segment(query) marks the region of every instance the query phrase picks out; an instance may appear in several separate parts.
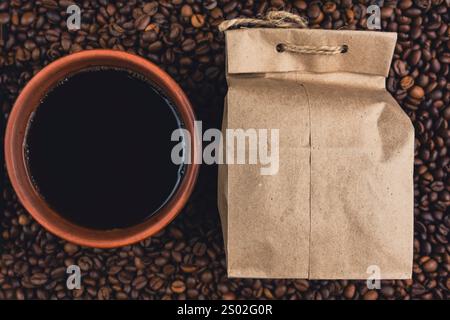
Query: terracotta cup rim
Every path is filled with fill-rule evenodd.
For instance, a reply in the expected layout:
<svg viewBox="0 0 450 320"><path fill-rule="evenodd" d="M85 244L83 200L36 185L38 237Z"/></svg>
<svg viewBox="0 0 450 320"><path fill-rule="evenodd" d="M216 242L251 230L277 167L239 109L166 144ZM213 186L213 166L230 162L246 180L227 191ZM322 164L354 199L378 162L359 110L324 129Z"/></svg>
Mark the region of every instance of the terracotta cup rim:
<svg viewBox="0 0 450 320"><path fill-rule="evenodd" d="M98 66L122 68L140 73L162 90L165 95L173 102L184 125L191 135L191 156L194 160L198 151L194 126L195 116L191 104L183 91L179 86L168 74L151 62L141 57L128 53L105 49L83 51L66 56L51 63L38 72L27 84L19 95L10 113L6 129L4 142L6 167L13 187L20 201L37 222L50 232L68 241L84 246L100 248L110 248L123 246L138 242L157 233L171 222L179 213L185 205L193 190L198 175L199 165L195 163L186 164L186 169L182 180L175 193L167 203L155 214L145 221L127 228L108 230L97 230L84 227L73 223L67 220L50 208L35 189L29 176L24 153L24 143L26 136L26 132L30 117L39 104L40 99L56 84L65 77L84 69Z"/></svg>

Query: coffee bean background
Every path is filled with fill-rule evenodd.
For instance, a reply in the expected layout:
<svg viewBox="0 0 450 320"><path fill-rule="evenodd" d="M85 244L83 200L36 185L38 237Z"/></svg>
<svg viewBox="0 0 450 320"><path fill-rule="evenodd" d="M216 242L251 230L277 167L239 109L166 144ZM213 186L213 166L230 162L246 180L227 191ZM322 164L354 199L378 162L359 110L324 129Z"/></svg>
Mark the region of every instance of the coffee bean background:
<svg viewBox="0 0 450 320"><path fill-rule="evenodd" d="M416 133L414 185L415 191L415 228L413 280L383 281L381 290L368 290L364 281L333 281L228 279L226 275L224 249L216 203L217 167L203 166L196 189L187 206L175 221L161 233L136 245L110 250L82 248L53 236L41 228L21 206L5 174L2 196L4 209L0 216L0 299L247 299L450 299L450 284L449 207L450 203L449 164L450 133L449 128L450 113L449 72L450 55L449 0L363 1L340 0L334 1L173 0L153 1L110 1L106 0L76 1L82 11L81 30L68 32L66 25L66 8L75 2L68 0L12 0L0 2L0 104L3 122L6 118L19 92L31 77L44 66L62 56L82 50L97 48L110 48L135 53L152 61L163 68L178 81L190 97L198 117L206 127L220 127L226 84L224 77L224 36L217 31L217 25L224 19L259 16L270 10L287 10L307 17L311 28L338 29L367 29L366 8L371 4L381 5L382 30L398 32L398 41L387 84L388 89L412 120ZM66 266L78 263L83 273L81 290L66 289Z"/></svg>

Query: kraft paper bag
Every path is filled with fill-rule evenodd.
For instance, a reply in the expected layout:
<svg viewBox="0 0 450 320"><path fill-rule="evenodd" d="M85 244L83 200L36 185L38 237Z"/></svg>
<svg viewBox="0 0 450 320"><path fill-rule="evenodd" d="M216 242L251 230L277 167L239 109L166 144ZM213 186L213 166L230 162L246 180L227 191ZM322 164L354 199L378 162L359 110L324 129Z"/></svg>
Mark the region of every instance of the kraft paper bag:
<svg viewBox="0 0 450 320"><path fill-rule="evenodd" d="M227 79L228 85L223 122L223 133L228 129L279 129L278 147L273 146L271 140L267 140L270 151L278 149L279 165L276 174L261 174L261 164L224 164L219 166L218 203L226 249L228 276L233 277L335 279L368 279L373 273L381 279L407 279L411 277L413 254L413 177L414 131L409 118L386 90L385 84L396 41L396 33L268 28L246 28L226 31ZM323 46L346 46L347 51L336 54L318 54L286 51L278 52L279 44L291 44L317 48ZM236 141L225 138L226 152Z"/></svg>

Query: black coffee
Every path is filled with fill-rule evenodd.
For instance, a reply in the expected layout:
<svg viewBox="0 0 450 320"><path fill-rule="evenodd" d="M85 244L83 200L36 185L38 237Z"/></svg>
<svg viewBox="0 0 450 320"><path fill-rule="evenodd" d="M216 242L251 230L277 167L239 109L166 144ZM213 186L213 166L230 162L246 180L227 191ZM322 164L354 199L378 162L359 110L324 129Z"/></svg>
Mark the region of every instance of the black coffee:
<svg viewBox="0 0 450 320"><path fill-rule="evenodd" d="M30 123L25 144L29 171L36 188L49 205L57 212L72 222L87 227L98 229L123 228L142 222L153 214L168 201L179 185L183 172L183 165L174 165L171 159L171 149L177 143L171 141L171 133L182 125L171 102L141 76L120 69L97 69L83 71L64 80L49 92L38 107Z"/></svg>

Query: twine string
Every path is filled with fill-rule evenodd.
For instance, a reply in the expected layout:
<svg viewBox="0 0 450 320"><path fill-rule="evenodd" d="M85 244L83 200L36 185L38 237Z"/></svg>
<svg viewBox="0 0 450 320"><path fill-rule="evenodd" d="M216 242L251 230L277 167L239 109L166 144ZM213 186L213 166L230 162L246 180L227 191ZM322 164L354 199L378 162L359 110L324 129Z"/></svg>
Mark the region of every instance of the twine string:
<svg viewBox="0 0 450 320"><path fill-rule="evenodd" d="M347 52L348 48L348 45L334 46L303 46L287 43L281 43L276 46L277 52L282 52L286 51L295 53L304 54L313 54L330 55L334 55Z"/></svg>
<svg viewBox="0 0 450 320"><path fill-rule="evenodd" d="M280 28L308 28L308 21L303 17L284 11L270 11L262 19L256 18L239 18L223 21L219 26L219 30L222 32L231 29L243 27L257 27ZM301 54L309 54L334 55L344 53L348 51L348 46L344 45L336 46L306 46L287 43L279 43L276 47L277 52L289 52Z"/></svg>

